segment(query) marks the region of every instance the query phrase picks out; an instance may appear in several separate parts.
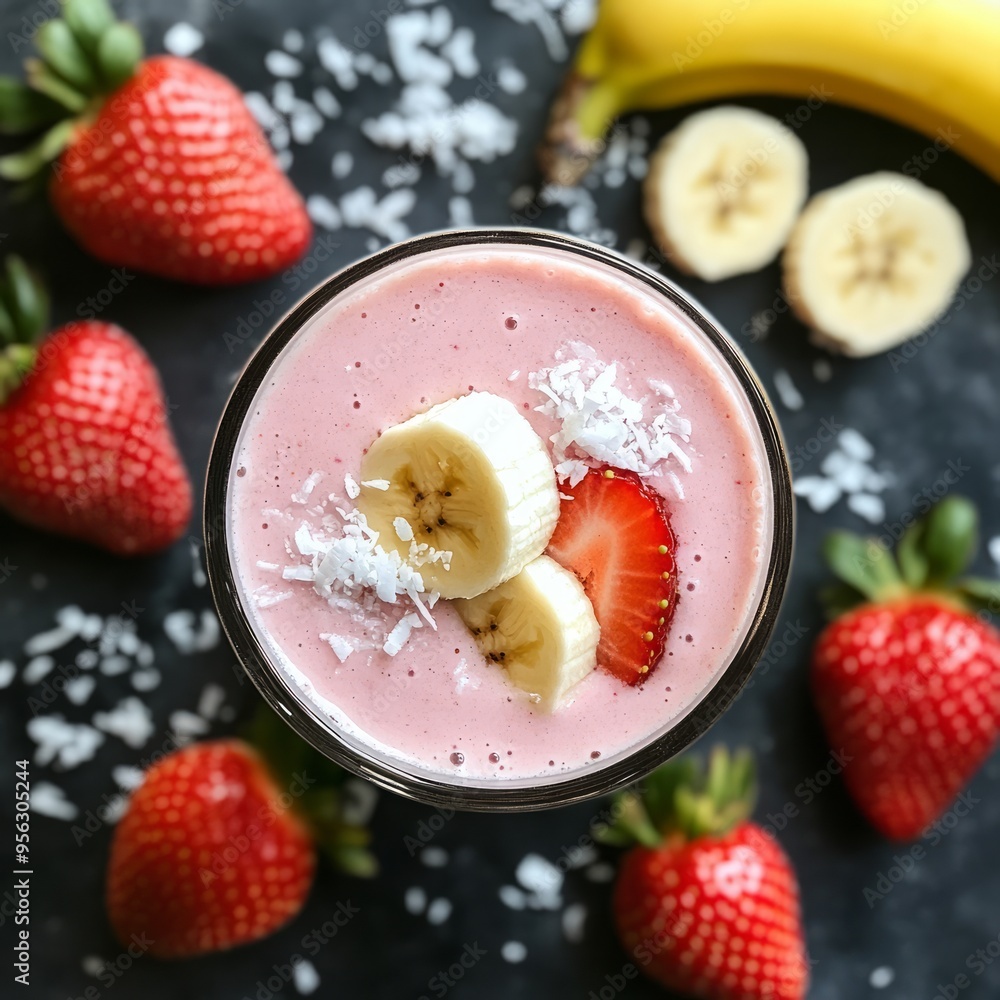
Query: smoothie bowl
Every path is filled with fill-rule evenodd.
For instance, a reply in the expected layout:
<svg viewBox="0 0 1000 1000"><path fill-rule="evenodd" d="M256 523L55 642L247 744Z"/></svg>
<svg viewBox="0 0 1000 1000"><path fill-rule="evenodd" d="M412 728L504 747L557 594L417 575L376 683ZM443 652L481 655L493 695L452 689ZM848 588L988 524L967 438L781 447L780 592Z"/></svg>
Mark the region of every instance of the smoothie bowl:
<svg viewBox="0 0 1000 1000"><path fill-rule="evenodd" d="M433 804L484 810L538 809L592 797L637 779L696 740L733 700L764 651L786 584L791 559L793 500L780 433L765 394L741 355L703 310L660 276L598 246L540 230L481 230L436 233L388 248L332 277L283 319L253 357L235 387L213 445L206 490L205 521L209 575L223 626L240 661L270 704L302 737L352 771L399 793Z"/></svg>

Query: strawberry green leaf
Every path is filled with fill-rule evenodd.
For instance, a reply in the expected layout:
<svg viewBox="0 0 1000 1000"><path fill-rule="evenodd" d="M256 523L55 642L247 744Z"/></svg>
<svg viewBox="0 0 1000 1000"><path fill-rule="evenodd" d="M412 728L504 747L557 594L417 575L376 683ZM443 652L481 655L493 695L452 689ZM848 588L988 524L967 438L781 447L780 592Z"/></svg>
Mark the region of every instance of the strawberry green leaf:
<svg viewBox="0 0 1000 1000"><path fill-rule="evenodd" d="M661 832L653 824L640 795L630 789L618 794L615 798L615 820L607 830L598 832L597 839L606 844L619 844L638 843L648 847L656 847L663 838Z"/></svg>
<svg viewBox="0 0 1000 1000"><path fill-rule="evenodd" d="M16 342L17 336L17 331L9 309L0 296L0 343L9 344Z"/></svg>
<svg viewBox="0 0 1000 1000"><path fill-rule="evenodd" d="M329 848L327 853L336 868L352 876L363 878L371 878L378 874L379 867L378 862L374 855L366 848L345 846L344 845Z"/></svg>
<svg viewBox="0 0 1000 1000"><path fill-rule="evenodd" d="M740 751L731 757L725 746L713 748L706 771L697 757L690 756L666 763L647 777L640 791L632 789L615 796L615 822L597 837L604 843L620 846L635 842L651 847L679 834L688 839L722 835L750 816L756 797L756 780L752 755L747 751Z"/></svg>
<svg viewBox="0 0 1000 1000"><path fill-rule="evenodd" d="M685 756L659 767L648 776L642 786L642 797L653 825L659 830L665 829L674 813L677 788L685 785L689 785L697 781L699 768L697 759L693 756Z"/></svg>
<svg viewBox="0 0 1000 1000"><path fill-rule="evenodd" d="M277 713L261 701L250 722L244 729L244 735L266 761L279 782L304 776L309 786L294 806L311 828L317 844L339 869L360 877L369 877L378 871L378 861L368 849L370 835L367 829L344 821L343 788L347 775L338 765L317 751L290 730Z"/></svg>
<svg viewBox="0 0 1000 1000"><path fill-rule="evenodd" d="M91 54L96 54L99 41L104 32L115 22L115 16L107 0L64 0L63 16L80 45Z"/></svg>
<svg viewBox="0 0 1000 1000"><path fill-rule="evenodd" d="M50 124L65 116L67 110L50 98L30 88L20 81L10 77L0 77L0 134L14 135L33 131Z"/></svg>
<svg viewBox="0 0 1000 1000"><path fill-rule="evenodd" d="M846 583L836 582L820 590L820 601L828 618L833 620L865 601L864 595L854 587Z"/></svg>
<svg viewBox="0 0 1000 1000"><path fill-rule="evenodd" d="M59 18L52 18L44 23L38 30L35 37L35 45L50 70L57 74L73 88L86 94L93 94L98 89L98 79L90 59L85 51L81 46L67 22Z"/></svg>
<svg viewBox="0 0 1000 1000"><path fill-rule="evenodd" d="M22 181L34 176L49 163L61 154L71 139L76 124L70 118L53 126L36 145L20 152L0 157L0 177L10 181Z"/></svg>
<svg viewBox="0 0 1000 1000"><path fill-rule="evenodd" d="M897 547L896 556L904 581L908 587L914 590L921 589L926 584L930 567L925 553L923 549L923 542L925 531L925 523L921 521L914 524L904 533Z"/></svg>
<svg viewBox="0 0 1000 1000"><path fill-rule="evenodd" d="M34 366L36 356L36 349L31 345L15 343L0 351L0 405L4 404L11 394L20 386L24 379Z"/></svg>
<svg viewBox="0 0 1000 1000"><path fill-rule="evenodd" d="M109 27L102 35L98 47L97 57L103 79L109 88L115 89L131 77L143 55L143 44L141 36L133 25L121 21Z"/></svg>
<svg viewBox="0 0 1000 1000"><path fill-rule="evenodd" d="M994 615L1000 613L1000 580L970 577L958 581L957 588L967 601L975 607L989 612Z"/></svg>
<svg viewBox="0 0 1000 1000"><path fill-rule="evenodd" d="M940 586L949 583L969 565L977 548L978 516L975 506L967 498L955 495L945 498L932 509L926 519L922 547L928 563L928 584Z"/></svg>
<svg viewBox="0 0 1000 1000"><path fill-rule="evenodd" d="M41 61L37 59L27 59L25 64L28 81L30 87L60 104L70 111L76 113L84 111L87 105L87 99L85 95L54 73Z"/></svg>
<svg viewBox="0 0 1000 1000"><path fill-rule="evenodd" d="M5 266L6 278L4 297L9 307L19 340L23 343L30 343L38 339L46 328L48 317L48 294L42 281L30 272L23 260L18 256L12 254L7 257Z"/></svg>
<svg viewBox="0 0 1000 1000"><path fill-rule="evenodd" d="M883 599L903 590L903 582L892 555L874 540L867 540L847 531L836 531L827 536L823 550L827 563L837 576L871 601Z"/></svg>

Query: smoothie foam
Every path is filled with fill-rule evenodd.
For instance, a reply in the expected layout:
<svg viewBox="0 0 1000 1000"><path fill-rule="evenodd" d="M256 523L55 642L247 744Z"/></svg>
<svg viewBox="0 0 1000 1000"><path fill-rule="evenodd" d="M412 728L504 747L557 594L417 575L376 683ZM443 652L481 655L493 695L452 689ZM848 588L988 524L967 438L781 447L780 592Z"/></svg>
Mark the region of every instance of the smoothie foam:
<svg viewBox="0 0 1000 1000"><path fill-rule="evenodd" d="M727 666L757 605L771 545L771 500L762 443L744 397L722 360L667 300L607 266L542 248L508 247L444 249L393 265L334 298L301 330L273 365L246 418L230 479L232 558L247 614L275 660L348 738L415 770L460 781L546 779L584 767L598 767L660 735L690 710ZM418 628L394 658L376 647L353 652L342 664L321 634L363 636L371 629L345 609L331 607L306 583L283 580L277 569L300 561L291 539L300 523L355 504L344 487L346 473L357 479L363 452L380 432L444 400L476 389L505 397L515 404L545 441L556 429L555 421L534 411L545 399L528 385L527 373L551 366L568 342L586 343L605 362L618 362L620 386L636 398L647 394L650 377L669 383L691 425L689 473L668 460L664 476L649 480L668 499L676 538L680 597L664 657L642 686L630 688L598 669L576 688L572 701L549 715L505 681L502 670L486 661L452 607L442 600L433 611L438 629ZM384 605L389 625L412 607Z"/></svg>

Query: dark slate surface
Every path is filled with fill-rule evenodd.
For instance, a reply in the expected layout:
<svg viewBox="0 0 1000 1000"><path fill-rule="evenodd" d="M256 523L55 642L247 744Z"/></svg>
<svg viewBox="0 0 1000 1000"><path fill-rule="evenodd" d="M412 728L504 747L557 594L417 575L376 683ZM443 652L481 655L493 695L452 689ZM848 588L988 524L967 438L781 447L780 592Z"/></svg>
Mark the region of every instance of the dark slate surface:
<svg viewBox="0 0 1000 1000"><path fill-rule="evenodd" d="M495 895L528 850L556 859L588 830L600 804L520 817L461 815L441 824L432 841L451 852L447 868L426 868L405 846L433 813L417 805L382 795L373 829L384 874L369 885L323 870L305 912L281 934L237 953L175 965L144 960L101 983L81 971L82 956L119 957L103 913L101 886L109 836L106 826L76 845L69 824L39 817L33 823L32 984L27 994L53 1000L84 995L159 1000L185 993L207 998L269 997L293 954L306 954L304 939L348 900L361 911L311 958L322 976L321 995L375 1000L444 995L445 981L433 978L475 944L487 952L449 992L457 998L610 996L627 957L613 939L608 908L609 887L571 873L564 895L588 906L585 945L567 944L556 913L508 911ZM751 689L716 727L712 737L757 748L763 779L759 817L794 812L780 836L801 874L815 1000L929 1000L946 987L943 997L989 998L1000 988L1000 849L996 759L973 781L974 808L911 865L912 848L884 843L861 822L837 781L826 784L828 758L806 690L806 657L821 620L813 595L824 575L816 554L821 534L833 525L864 526L841 504L822 517L801 509L796 564L781 628L793 642L777 647ZM952 461L968 467L959 486L984 506L986 537L1000 533L1000 461L995 440L1000 416L1000 281L990 281L897 372L884 356L857 362L833 361L834 379L821 385L810 374L815 352L797 323L782 314L766 339L751 343L744 324L778 296L779 270L774 267L714 286L678 277L733 332L768 384L776 367L787 368L806 397L806 408L794 413L778 406L790 449L808 448L826 421L856 427L869 437L897 482L886 494L890 523L914 506ZM186 543L158 559L125 562L0 521L0 654L22 662L21 643L51 624L53 611L71 601L107 615L133 599L141 608L139 632L155 644L165 683L148 697L159 730L142 752L109 738L94 763L64 774L36 766L33 778L55 780L83 810L97 809L112 790L111 766L136 762L164 741L169 711L192 707L207 680L225 685L230 703L248 708L253 698L226 648L187 658L174 654L159 624L169 609L208 607L208 591L195 586ZM135 333L162 370L182 451L200 487L215 424L233 378L255 344L228 351L222 336L282 279L252 287L198 291L141 276L116 297L105 313ZM368 0L328 4L313 0L147 3L128 3L156 49L166 27L182 18L204 27L208 41L198 57L232 77L245 91L269 86L262 59L286 28L328 25L346 40L370 17ZM515 154L479 170L473 204L479 223L509 223L508 195L534 177L532 152L561 70L548 56L537 32L491 10L485 1L452 2L457 21L476 27L478 58L488 72L501 57L513 59L530 77L526 93L494 99L522 125ZM929 147L925 138L863 113L826 105L798 130L811 155L814 190L875 169L898 169ZM306 194L373 183L397 155L368 145L357 128L363 117L384 109L395 89L367 83L346 98L346 116L297 153L291 176ZM4 209L2 246L44 263L53 286L56 320L71 319L79 304L109 284L110 271L75 248L42 203ZM967 223L975 259L993 259L1000 248L1000 202L995 184L962 160L946 154L923 175L958 205ZM3 693L0 760L6 768L33 749L25 734L29 690L19 681ZM626 240L643 235L638 184L597 192L601 218ZM425 169L410 226L417 231L446 226L449 183ZM10 36L46 4L6 0L0 6L0 70L12 70L21 56ZM453 901L454 911L440 927L405 912L402 893L412 885ZM84 710L60 700L52 709L83 720L127 693L124 678L104 678ZM368 233L345 229L316 279L363 255ZM901 863L911 870L871 907L862 893ZM355 154L355 172L344 182L330 181L330 156L340 148ZM524 941L528 959L514 966L499 951L506 940ZM887 965L896 975L888 989L869 986L871 971ZM636 998L664 995L648 982L632 981L624 994ZM747 101L781 116L795 110L796 101ZM652 116L654 139L683 117L672 112ZM0 974L0 996L15 996L8 957ZM13 775L1 781L4 822L12 801ZM3 921L3 953L10 956L12 925ZM557 227L561 215L551 209L538 222ZM2 875L1 896L14 877ZM371 49L384 56L383 37Z"/></svg>

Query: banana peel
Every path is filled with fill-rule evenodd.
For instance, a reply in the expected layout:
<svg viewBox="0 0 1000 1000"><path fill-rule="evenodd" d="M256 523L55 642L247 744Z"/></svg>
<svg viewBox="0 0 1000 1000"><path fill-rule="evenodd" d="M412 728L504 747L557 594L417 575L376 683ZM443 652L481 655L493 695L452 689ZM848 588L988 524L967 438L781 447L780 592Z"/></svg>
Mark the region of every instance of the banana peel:
<svg viewBox="0 0 1000 1000"><path fill-rule="evenodd" d="M584 39L574 63L554 101L538 160L548 183L575 185L605 148L605 137L617 117L629 111L672 107L688 103L747 95L779 95L807 99L812 113L827 100L873 112L920 131L930 139L953 149L1000 181L1000 4L992 0L751 0L731 0L720 7L719 0L602 0L596 23Z"/></svg>

